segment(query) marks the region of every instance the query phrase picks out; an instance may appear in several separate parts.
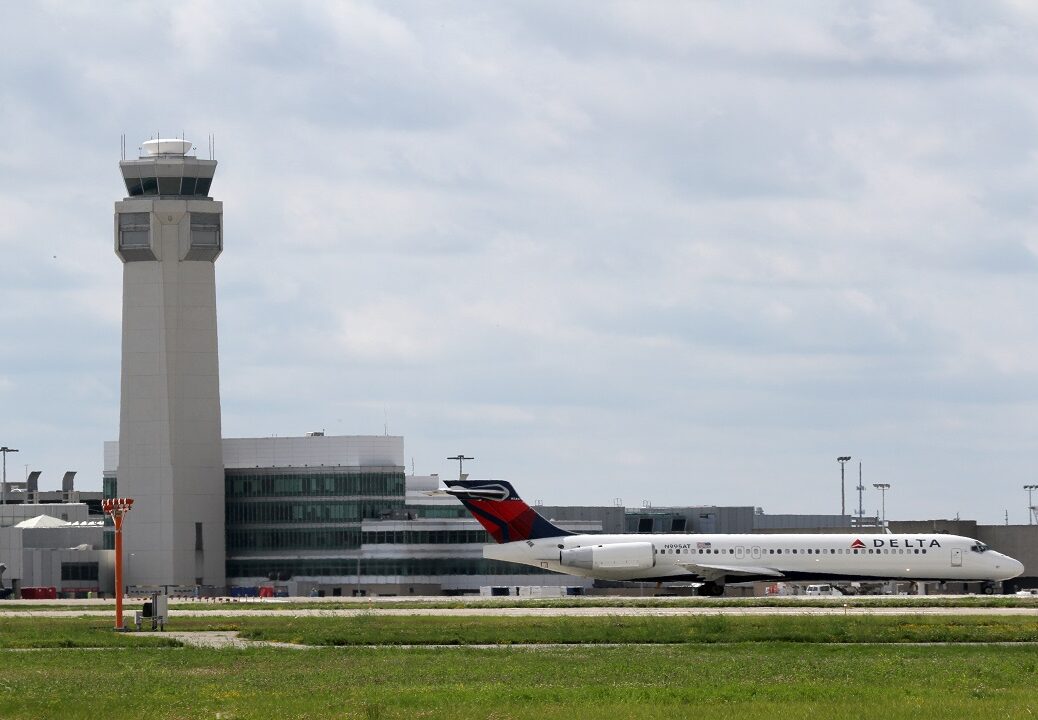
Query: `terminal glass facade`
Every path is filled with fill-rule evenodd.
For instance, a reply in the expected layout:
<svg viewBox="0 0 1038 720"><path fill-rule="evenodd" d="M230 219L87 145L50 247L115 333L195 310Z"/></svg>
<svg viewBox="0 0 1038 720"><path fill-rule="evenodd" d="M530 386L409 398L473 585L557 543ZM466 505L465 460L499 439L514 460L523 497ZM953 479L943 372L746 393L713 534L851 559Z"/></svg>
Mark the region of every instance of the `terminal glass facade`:
<svg viewBox="0 0 1038 720"><path fill-rule="evenodd" d="M262 471L226 470L226 498L346 496L369 497L394 497L402 500L405 492L405 481L403 471L390 470L374 472L366 468L351 472L342 467L330 472L321 472L316 469L310 472L301 472L292 470L280 471Z"/></svg>
<svg viewBox="0 0 1038 720"><path fill-rule="evenodd" d="M485 530L448 530L440 531L418 530L397 531L367 531L362 533L362 543L366 545L371 544L450 544L473 543L482 545L496 542Z"/></svg>
<svg viewBox="0 0 1038 720"><path fill-rule="evenodd" d="M383 498L376 500L355 497L345 500L315 500L311 501L285 500L245 502L226 500L225 516L228 529L231 525L272 524L333 524L357 522L363 519L379 519L389 516L395 509L403 509L403 499Z"/></svg>
<svg viewBox="0 0 1038 720"><path fill-rule="evenodd" d="M469 519L473 516L459 502L457 506L406 506L406 510L410 512L416 517L420 517L430 519Z"/></svg>
<svg viewBox="0 0 1038 720"><path fill-rule="evenodd" d="M296 468L225 469L225 519L228 577L290 577L296 575L355 575L358 568L362 521L390 517L404 509L405 481L403 469L396 467L317 467L304 469ZM329 559L298 559L299 554L327 553L334 556Z"/></svg>
<svg viewBox="0 0 1038 720"><path fill-rule="evenodd" d="M356 549L360 547L361 531L357 528L333 529L235 529L227 529L226 546L228 552L243 550L301 550Z"/></svg>

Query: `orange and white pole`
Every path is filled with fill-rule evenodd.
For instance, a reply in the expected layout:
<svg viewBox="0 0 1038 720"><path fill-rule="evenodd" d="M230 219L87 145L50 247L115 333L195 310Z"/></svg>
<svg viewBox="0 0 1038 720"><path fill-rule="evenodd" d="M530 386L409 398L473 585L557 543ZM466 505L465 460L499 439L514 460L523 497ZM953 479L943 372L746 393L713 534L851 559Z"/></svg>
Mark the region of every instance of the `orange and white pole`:
<svg viewBox="0 0 1038 720"><path fill-rule="evenodd" d="M123 630L123 584L122 561L123 556L122 545L122 527L123 517L131 508L133 504L133 498L114 498L103 500L102 505L104 512L112 516L115 528L115 593L116 605L115 630Z"/></svg>
<svg viewBox="0 0 1038 720"><path fill-rule="evenodd" d="M122 565L123 550L122 549L122 526L123 516L120 512L113 515L115 527L115 590L116 606L115 629L120 631L123 626L123 588Z"/></svg>

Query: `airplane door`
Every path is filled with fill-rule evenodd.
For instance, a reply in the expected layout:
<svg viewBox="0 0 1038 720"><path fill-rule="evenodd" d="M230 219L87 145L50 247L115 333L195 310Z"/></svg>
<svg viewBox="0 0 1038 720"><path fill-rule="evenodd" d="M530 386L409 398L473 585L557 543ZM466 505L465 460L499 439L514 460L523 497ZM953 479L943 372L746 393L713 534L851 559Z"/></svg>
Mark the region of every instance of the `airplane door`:
<svg viewBox="0 0 1038 720"><path fill-rule="evenodd" d="M961 549L951 549L951 567L962 567L962 553Z"/></svg>
<svg viewBox="0 0 1038 720"><path fill-rule="evenodd" d="M744 555L744 548L742 547L737 547L736 550L736 555L737 559L743 559Z"/></svg>
<svg viewBox="0 0 1038 720"><path fill-rule="evenodd" d="M751 548L751 555L753 559L760 559L761 555L761 550L759 546L755 546Z"/></svg>

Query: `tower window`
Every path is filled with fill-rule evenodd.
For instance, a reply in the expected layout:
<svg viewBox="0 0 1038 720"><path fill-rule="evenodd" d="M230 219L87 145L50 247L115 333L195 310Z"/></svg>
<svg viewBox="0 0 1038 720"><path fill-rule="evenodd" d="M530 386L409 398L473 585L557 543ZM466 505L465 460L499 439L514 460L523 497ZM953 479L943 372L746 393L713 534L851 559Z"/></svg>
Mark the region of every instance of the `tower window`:
<svg viewBox="0 0 1038 720"><path fill-rule="evenodd" d="M220 213L191 213L191 246L196 247L219 247L220 241Z"/></svg>
<svg viewBox="0 0 1038 720"><path fill-rule="evenodd" d="M157 178L159 190L159 195L178 195L181 187L181 177L160 177Z"/></svg>
<svg viewBox="0 0 1038 720"><path fill-rule="evenodd" d="M148 248L150 241L150 213L120 213L119 218L119 242L121 248Z"/></svg>
<svg viewBox="0 0 1038 720"><path fill-rule="evenodd" d="M136 177L129 178L125 178L125 183L127 188L128 196L132 197L143 195L143 184L140 178Z"/></svg>

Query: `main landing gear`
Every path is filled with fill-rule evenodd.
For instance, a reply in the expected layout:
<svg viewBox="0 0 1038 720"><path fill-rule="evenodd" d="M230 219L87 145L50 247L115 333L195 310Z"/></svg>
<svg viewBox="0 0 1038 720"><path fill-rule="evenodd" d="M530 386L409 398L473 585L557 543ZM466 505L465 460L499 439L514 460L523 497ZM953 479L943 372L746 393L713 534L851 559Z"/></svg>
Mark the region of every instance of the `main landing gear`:
<svg viewBox="0 0 1038 720"><path fill-rule="evenodd" d="M718 597L724 595L724 585L712 581L708 581L699 586L696 590L696 595L701 596Z"/></svg>

